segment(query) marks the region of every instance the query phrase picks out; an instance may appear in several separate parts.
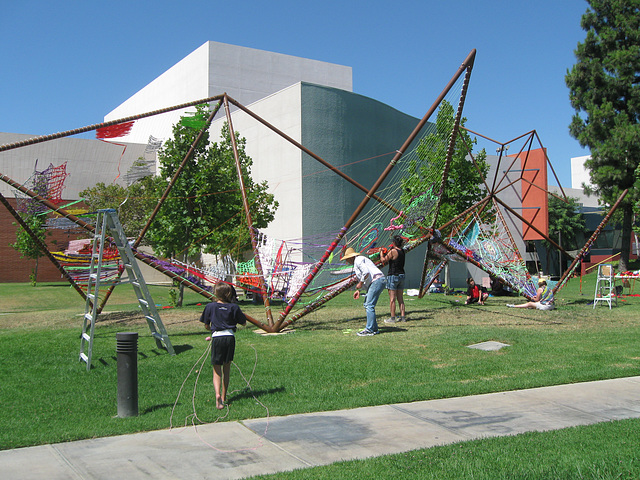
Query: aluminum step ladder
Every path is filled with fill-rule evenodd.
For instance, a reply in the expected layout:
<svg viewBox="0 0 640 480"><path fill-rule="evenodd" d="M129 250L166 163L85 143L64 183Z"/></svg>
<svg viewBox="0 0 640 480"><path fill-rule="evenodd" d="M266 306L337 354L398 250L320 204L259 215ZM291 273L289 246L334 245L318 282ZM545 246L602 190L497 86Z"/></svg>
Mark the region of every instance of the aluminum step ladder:
<svg viewBox="0 0 640 480"><path fill-rule="evenodd" d="M113 243L117 248L128 276L128 282L132 285L152 335L156 341L158 348L165 348L169 354L175 355L174 349L151 296L132 250L125 235L115 209L102 209L97 212L96 224L87 284L87 294L81 339L80 361L85 361L90 371L95 324L98 312L99 294L100 287L107 284L112 286L113 282L105 282L101 280L105 244ZM111 235L107 236L108 231Z"/></svg>
<svg viewBox="0 0 640 480"><path fill-rule="evenodd" d="M617 290L615 284L614 270L612 264L602 264L598 266L597 278L593 306L594 310L599 301L608 304L610 310L613 302L617 307Z"/></svg>

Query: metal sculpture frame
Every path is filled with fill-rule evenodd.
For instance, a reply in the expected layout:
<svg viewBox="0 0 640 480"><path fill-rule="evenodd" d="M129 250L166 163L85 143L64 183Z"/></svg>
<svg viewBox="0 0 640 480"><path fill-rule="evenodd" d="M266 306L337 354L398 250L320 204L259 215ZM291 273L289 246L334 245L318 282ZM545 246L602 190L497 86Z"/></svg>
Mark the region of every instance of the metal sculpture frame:
<svg viewBox="0 0 640 480"><path fill-rule="evenodd" d="M300 311L288 318L304 291L335 250L358 217L372 199L402 217L402 212L377 195L377 191L409 146L423 129L446 95L463 74L463 84L447 149L443 178L447 178L449 166L460 129L489 140L499 145L498 166L491 185L483 178L488 195L438 230L445 230L475 211L481 211L491 203L498 213L501 207L535 231L563 254L572 258L573 262L556 287L561 288L579 261L600 232L621 200L619 199L578 255L574 259L559 245L500 199L497 194L519 181L528 182L532 188L540 188L521 176L505 185L501 185L506 175L498 180L498 171L508 144L526 137L529 148L535 138L541 143L536 131L532 131L504 143L498 142L460 125L465 100L476 53L475 48L469 54L427 112L396 153L372 187L368 189L292 138L226 94L219 95L137 115L67 131L33 138L0 146L0 152L74 135L81 133L129 123L141 119L202 104L216 104L166 188L142 230L133 245L134 255L141 261L179 283L209 299L214 299L211 293L136 251L187 162L192 158L193 154L221 107L224 106L227 122L229 126L233 151L247 225L249 229L261 295L265 306L266 323L249 316L249 322L268 332L279 332L297 320L353 286L358 281L352 277L339 288L308 304ZM248 199L244 184L231 114L230 105L233 105L365 193L363 199L303 282L303 286L293 295L283 311L274 319L263 275L255 229L253 228ZM0 179L30 197L89 232L94 233L94 227L10 178L0 173ZM465 254L433 234L437 229L438 204L435 211L433 222L429 229L430 233L409 247L409 251L430 240L441 245L454 256ZM426 252L419 292L422 297L434 278L426 279L431 249L431 241ZM51 260L80 294L85 298L82 290L64 270L54 258L50 256ZM20 217L2 196L0 200L22 226ZM111 286L102 301L100 310L104 307L114 287ZM508 171L524 151L524 147L513 159ZM437 195L440 202L445 184L444 180ZM547 156L547 161L557 182L557 176ZM466 259L484 270L483 265L471 259ZM468 152L477 168L470 146L467 145ZM31 236L36 237L29 229L24 228ZM566 196L560 185L561 192L566 202Z"/></svg>
<svg viewBox="0 0 640 480"><path fill-rule="evenodd" d="M241 104L226 94L215 96L145 113L54 134L36 137L9 144L0 145L0 152L127 123L137 120L206 103L217 103L167 187L143 229L134 244L134 254L136 258L187 287L212 300L214 295L184 278L164 268L135 250L140 243L186 163L190 158L221 106L224 105L227 119L229 125L239 181L243 198L243 204L250 234L260 281L260 289L264 301L267 319L265 323L249 317L250 322L268 332L277 332L348 288L354 281L346 282L345 286L321 301L308 305L285 323L285 320L309 283L335 249L350 227L372 198L398 214L402 214L383 199L376 195L377 190L409 146L425 126L445 96L461 76L465 75L454 127L450 139L450 145L447 153L449 160L453 150L453 144L459 124L476 53L475 48L469 54L447 85L398 151L372 187L367 189L305 147L270 124ZM365 193L363 199L304 282L301 290L297 292L277 320L273 319L259 260L255 232L252 227L246 191L242 182L242 171L239 161L229 103L243 111ZM90 233L95 231L93 226L25 187L9 177L0 173L1 180L46 206L52 211L64 217ZM102 310L113 288L111 287L102 302ZM67 274L67 278L79 292L83 292Z"/></svg>

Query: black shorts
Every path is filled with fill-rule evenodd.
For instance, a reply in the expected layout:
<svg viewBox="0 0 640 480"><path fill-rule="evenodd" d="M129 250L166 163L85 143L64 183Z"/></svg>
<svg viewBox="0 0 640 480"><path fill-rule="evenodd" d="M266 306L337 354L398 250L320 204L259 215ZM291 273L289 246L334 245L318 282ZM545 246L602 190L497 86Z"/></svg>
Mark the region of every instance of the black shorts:
<svg viewBox="0 0 640 480"><path fill-rule="evenodd" d="M214 365L222 365L233 361L235 350L235 336L231 335L225 335L221 336L216 336L212 337L211 364Z"/></svg>

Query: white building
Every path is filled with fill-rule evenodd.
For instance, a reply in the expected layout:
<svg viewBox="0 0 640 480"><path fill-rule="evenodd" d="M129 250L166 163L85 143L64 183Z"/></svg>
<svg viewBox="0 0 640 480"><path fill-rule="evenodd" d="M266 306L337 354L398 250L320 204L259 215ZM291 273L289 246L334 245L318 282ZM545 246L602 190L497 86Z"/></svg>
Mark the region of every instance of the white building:
<svg viewBox="0 0 640 480"><path fill-rule="evenodd" d="M354 162L377 156L382 152L396 152L419 121L377 101L352 92L352 71L350 67L215 42L207 42L150 83L107 115L105 122L226 93L293 139L341 170L345 174L368 188L373 185L392 157L379 158L362 165L348 166ZM275 219L264 232L269 237L281 240L298 239L329 233L336 235L366 194L339 177L307 154L240 110L231 108L234 131L247 140L246 151L253 161L252 176L256 182L266 181L279 204ZM171 128L185 113L196 109L187 108L173 112L136 121L130 133L118 140L146 143L149 135L165 139L172 135ZM210 139L216 141L227 116L222 108L212 124Z"/></svg>
<svg viewBox="0 0 640 480"><path fill-rule="evenodd" d="M583 184L590 185L590 179L589 172L584 165L585 161L589 159L590 155L585 156L575 157L571 157L571 189L583 189Z"/></svg>
<svg viewBox="0 0 640 480"><path fill-rule="evenodd" d="M144 87L105 116L105 121L109 121L211 97L225 93L242 104L247 105L301 81L352 91L352 67L244 47L208 41ZM171 136L171 127L185 113L185 109L172 112L169 116L153 117L136 122L130 134L120 140L136 143L147 143L147 131L154 131L157 138L165 139Z"/></svg>
<svg viewBox="0 0 640 480"><path fill-rule="evenodd" d="M365 187L370 188L419 121L378 101L353 93L351 67L208 41L106 115L105 121L129 117L211 97L225 93L261 116L267 121ZM247 153L253 160L252 176L259 182L266 180L280 205L275 219L264 233L277 240L299 239L326 232L337 233L365 196L365 192L341 178L314 159L239 110L232 110L234 129L247 140ZM135 158L142 155L150 136L163 140L172 137L172 128L182 115L196 109L191 107L135 120L128 134L107 140L111 145L101 141L66 138L41 144L37 153L33 146L0 153L0 170L18 181L25 181L33 167L33 158L39 158L41 163L49 162L53 155L52 146L63 153L55 156L54 163L68 159L66 199L74 200L78 192L100 181L124 183L124 176ZM223 109L213 123L211 140L217 140L216 132L226 119ZM90 150L82 151L73 146L73 142L86 142ZM109 151L109 159L102 158L99 152ZM14 141L15 134L9 134L6 141ZM392 153L381 158L380 152Z"/></svg>

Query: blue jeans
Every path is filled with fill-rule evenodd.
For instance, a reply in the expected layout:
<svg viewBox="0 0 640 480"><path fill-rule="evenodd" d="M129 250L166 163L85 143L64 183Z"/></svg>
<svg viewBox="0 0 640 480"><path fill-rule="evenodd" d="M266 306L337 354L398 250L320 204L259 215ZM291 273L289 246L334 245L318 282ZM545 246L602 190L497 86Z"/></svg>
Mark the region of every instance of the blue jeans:
<svg viewBox="0 0 640 480"><path fill-rule="evenodd" d="M365 328L371 332L378 332L378 327L376 319L375 308L380 295L386 286L386 280L384 275L376 280L370 285L365 298L364 306L366 313L367 322Z"/></svg>
<svg viewBox="0 0 640 480"><path fill-rule="evenodd" d="M405 274L401 274L397 275L387 275L387 290L403 290L404 288Z"/></svg>

